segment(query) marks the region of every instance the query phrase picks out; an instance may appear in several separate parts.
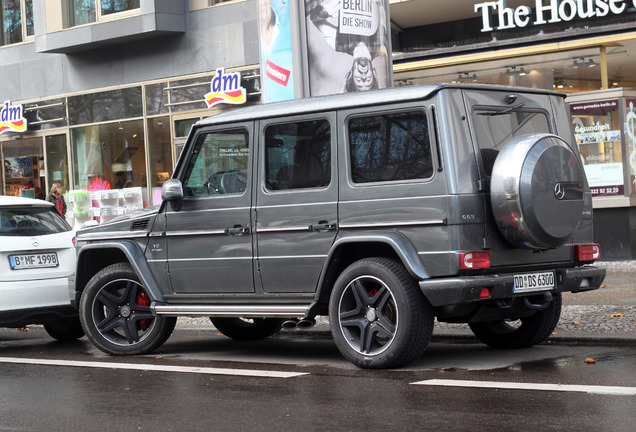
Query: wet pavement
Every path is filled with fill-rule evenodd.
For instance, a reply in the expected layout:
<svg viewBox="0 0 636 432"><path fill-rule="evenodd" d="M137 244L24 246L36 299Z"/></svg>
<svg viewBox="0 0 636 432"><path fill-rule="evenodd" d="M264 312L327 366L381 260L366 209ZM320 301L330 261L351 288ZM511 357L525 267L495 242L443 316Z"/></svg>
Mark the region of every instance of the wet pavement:
<svg viewBox="0 0 636 432"><path fill-rule="evenodd" d="M595 265L607 268L607 276L599 290L580 293L565 293L563 297L563 307L560 322L549 340L553 341L576 342L585 340L606 343L625 343L636 344L636 261L616 261L614 262L600 262ZM452 324L435 322L434 338L474 338L467 324ZM325 317L317 317L317 324L310 329L283 330L281 335L306 334L329 336L329 320ZM177 325L182 328L212 327L208 318L180 318Z"/></svg>

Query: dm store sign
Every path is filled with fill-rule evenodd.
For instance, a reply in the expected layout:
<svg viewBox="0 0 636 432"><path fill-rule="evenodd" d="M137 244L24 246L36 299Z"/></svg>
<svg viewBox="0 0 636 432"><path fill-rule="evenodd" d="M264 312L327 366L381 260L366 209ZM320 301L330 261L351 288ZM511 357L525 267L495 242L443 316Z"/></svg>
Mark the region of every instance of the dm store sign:
<svg viewBox="0 0 636 432"><path fill-rule="evenodd" d="M23 109L22 105L12 105L10 101L5 101L0 110L0 135L6 132L25 132L27 129L27 121L23 116Z"/></svg>
<svg viewBox="0 0 636 432"><path fill-rule="evenodd" d="M211 81L211 92L205 95L205 100L208 108L211 108L215 105L220 103L237 104L242 104L246 102L246 92L244 88L240 86L241 77L239 72L230 73L226 73L223 67L216 70L216 74Z"/></svg>

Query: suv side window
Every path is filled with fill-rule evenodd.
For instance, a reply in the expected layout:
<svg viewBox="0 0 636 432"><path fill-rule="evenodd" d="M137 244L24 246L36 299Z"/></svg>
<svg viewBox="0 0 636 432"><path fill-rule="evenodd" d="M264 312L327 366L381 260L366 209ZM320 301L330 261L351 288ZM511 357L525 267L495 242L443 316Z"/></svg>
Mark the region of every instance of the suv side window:
<svg viewBox="0 0 636 432"><path fill-rule="evenodd" d="M474 126L477 140L485 173L488 177L491 175L493 166L498 153L504 145L512 138L519 135L535 133L551 133L548 119L545 113L540 111L518 110L511 111L483 108L479 108L474 111Z"/></svg>
<svg viewBox="0 0 636 432"><path fill-rule="evenodd" d="M200 134L193 149L184 180L184 195L197 197L224 194L241 194L246 190L247 181L249 146L249 133L243 129L235 129Z"/></svg>
<svg viewBox="0 0 636 432"><path fill-rule="evenodd" d="M362 183L424 179L431 178L433 174L433 166L428 123L426 113L421 110L406 112L390 113L350 118L348 125L352 179L354 183Z"/></svg>
<svg viewBox="0 0 636 432"><path fill-rule="evenodd" d="M323 187L329 185L331 178L331 129L328 120L316 120L270 125L265 130L265 165L266 185L268 190L280 190Z"/></svg>

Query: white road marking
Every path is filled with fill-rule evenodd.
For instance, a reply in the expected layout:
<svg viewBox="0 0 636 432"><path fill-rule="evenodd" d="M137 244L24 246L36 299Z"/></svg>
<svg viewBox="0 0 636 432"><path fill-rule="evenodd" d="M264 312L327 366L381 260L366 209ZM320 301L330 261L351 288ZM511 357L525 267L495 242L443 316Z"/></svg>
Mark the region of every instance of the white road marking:
<svg viewBox="0 0 636 432"><path fill-rule="evenodd" d="M134 370L147 371L170 372L221 375L244 376L274 378L291 378L309 374L310 373L273 371L261 370L239 369L220 368L193 367L162 365L98 362L64 360L36 359L4 357L0 357L0 363L6 363L53 366L78 367Z"/></svg>
<svg viewBox="0 0 636 432"><path fill-rule="evenodd" d="M564 392L577 392L612 395L636 395L636 387L607 386L585 385L571 385L551 384L529 383L507 382L477 381L433 379L410 383L416 385L441 386L481 388L507 389L522 390L561 391Z"/></svg>

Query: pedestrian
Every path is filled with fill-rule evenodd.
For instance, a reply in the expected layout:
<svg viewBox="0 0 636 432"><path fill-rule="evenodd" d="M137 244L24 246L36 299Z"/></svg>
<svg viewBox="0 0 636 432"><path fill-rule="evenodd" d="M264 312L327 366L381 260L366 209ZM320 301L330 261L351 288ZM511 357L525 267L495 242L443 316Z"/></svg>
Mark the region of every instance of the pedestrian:
<svg viewBox="0 0 636 432"><path fill-rule="evenodd" d="M46 195L42 189L38 186L36 186L34 190L35 198L37 199L44 200L46 199Z"/></svg>
<svg viewBox="0 0 636 432"><path fill-rule="evenodd" d="M46 200L54 204L55 204L56 208L64 218L65 217L67 206L63 196L61 192L62 190L62 184L57 182L52 184L49 195L46 198Z"/></svg>

